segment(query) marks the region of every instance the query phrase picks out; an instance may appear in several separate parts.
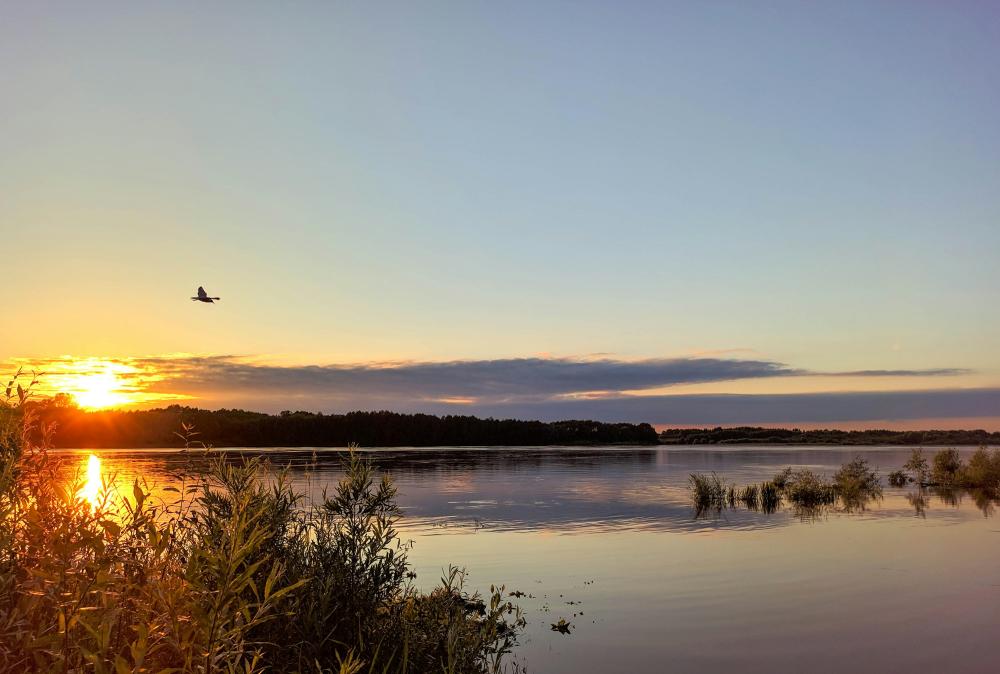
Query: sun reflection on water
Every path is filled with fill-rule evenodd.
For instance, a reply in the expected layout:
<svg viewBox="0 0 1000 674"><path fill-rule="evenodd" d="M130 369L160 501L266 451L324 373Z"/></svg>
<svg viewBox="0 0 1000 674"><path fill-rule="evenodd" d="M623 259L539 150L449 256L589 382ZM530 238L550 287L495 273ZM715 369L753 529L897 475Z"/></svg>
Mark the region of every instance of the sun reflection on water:
<svg viewBox="0 0 1000 674"><path fill-rule="evenodd" d="M93 453L88 456L85 474L85 481L78 493L79 498L88 502L93 507L97 507L100 503L103 497L103 484L100 458Z"/></svg>

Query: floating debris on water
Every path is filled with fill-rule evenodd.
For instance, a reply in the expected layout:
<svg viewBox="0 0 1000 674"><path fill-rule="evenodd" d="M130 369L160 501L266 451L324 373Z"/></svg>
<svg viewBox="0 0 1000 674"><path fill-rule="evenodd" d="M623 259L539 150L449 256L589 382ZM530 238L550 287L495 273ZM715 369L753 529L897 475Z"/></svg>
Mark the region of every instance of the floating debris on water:
<svg viewBox="0 0 1000 674"><path fill-rule="evenodd" d="M572 624L564 619L565 618L560 618L557 623L552 623L551 626L552 631L556 631L565 634L570 634Z"/></svg>

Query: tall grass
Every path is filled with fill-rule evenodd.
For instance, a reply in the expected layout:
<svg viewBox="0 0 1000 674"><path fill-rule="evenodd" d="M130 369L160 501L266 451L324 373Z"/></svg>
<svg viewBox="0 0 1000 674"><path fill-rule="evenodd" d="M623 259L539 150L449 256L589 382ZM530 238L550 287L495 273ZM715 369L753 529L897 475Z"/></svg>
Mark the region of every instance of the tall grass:
<svg viewBox="0 0 1000 674"><path fill-rule="evenodd" d="M702 474L692 474L689 479L692 500L699 514L710 507L719 510L727 506L731 508L741 504L749 510L758 510L770 513L775 512L786 498L800 512L834 504L839 501L846 510L863 509L867 502L880 497L882 492L878 474L869 465L866 459L857 457L840 468L830 481L807 469L794 470L790 466L776 474L770 481L759 484L752 484L741 488L731 485L714 473L709 476Z"/></svg>
<svg viewBox="0 0 1000 674"><path fill-rule="evenodd" d="M709 475L694 473L689 475L689 486L695 506L698 510L714 509L719 510L726 507L728 501L729 485L714 472Z"/></svg>
<svg viewBox="0 0 1000 674"><path fill-rule="evenodd" d="M751 510L774 512L786 499L799 515L808 517L821 513L826 506L836 506L847 511L862 510L872 501L882 498L882 488L879 474L862 456L845 463L830 479L807 469L795 469L788 467L779 472L768 482L740 487L728 483L717 475L692 474L689 479L693 502L700 516L708 508L719 510L725 507L734 508L741 505ZM955 449L938 451L929 462L921 449L915 449L902 468L888 474L889 484L899 488L911 482L916 484L919 493L907 496L919 515L923 515L928 504L923 488L933 487L940 498L956 506L963 490L970 491L977 505L986 515L995 509L994 501L1000 499L1000 449L979 447L966 464Z"/></svg>
<svg viewBox="0 0 1000 674"><path fill-rule="evenodd" d="M394 485L353 452L345 464L345 475L330 497L309 505L290 487L286 475L255 458L231 464L215 459L208 473L181 487L172 502L154 501L145 485L135 481L129 494L93 505L77 497L80 485L66 482L60 459L30 441L37 429L24 404L31 389L13 382L0 404L0 672L129 672L240 672L244 674L268 671L359 673L500 672L524 622L517 608L502 598L503 588L493 588L485 600L462 590L463 572L453 568L431 593L421 593L407 583L408 563L394 526L399 516Z"/></svg>

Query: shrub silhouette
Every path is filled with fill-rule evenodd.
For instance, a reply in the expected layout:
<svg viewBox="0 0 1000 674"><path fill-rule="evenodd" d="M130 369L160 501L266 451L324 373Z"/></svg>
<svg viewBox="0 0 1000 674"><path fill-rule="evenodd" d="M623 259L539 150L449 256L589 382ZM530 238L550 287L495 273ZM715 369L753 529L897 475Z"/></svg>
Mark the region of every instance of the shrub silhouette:
<svg viewBox="0 0 1000 674"><path fill-rule="evenodd" d="M32 439L51 437L26 406L32 387L17 384L19 372L0 400L0 671L120 672L125 671L231 672L296 671L325 672L500 672L524 622L515 606L502 599L503 588L493 588L486 601L462 591L463 572L453 568L438 588L424 595L408 585L406 551L398 542L394 525L399 516L394 487L387 477L378 478L370 464L352 453L345 466L345 475L331 496L311 505L291 489L286 476L258 458L228 463L217 457L207 475L187 476L171 502L161 502L138 480L124 497L108 489L96 504L78 498L80 480L65 480L66 466ZM184 433L191 448L191 428Z"/></svg>

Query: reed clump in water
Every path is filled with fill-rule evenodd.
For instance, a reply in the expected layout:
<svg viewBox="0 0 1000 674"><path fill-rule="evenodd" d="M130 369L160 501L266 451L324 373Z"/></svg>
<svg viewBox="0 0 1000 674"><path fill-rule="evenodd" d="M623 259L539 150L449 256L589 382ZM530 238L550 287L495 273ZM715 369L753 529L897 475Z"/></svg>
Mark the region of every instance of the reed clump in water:
<svg viewBox="0 0 1000 674"><path fill-rule="evenodd" d="M837 494L832 484L809 469L801 469L792 472L790 477L785 484L783 491L784 496L791 502L799 506L811 507L831 504L835 502Z"/></svg>
<svg viewBox="0 0 1000 674"><path fill-rule="evenodd" d="M772 482L765 482L760 485L759 492L759 499L760 509L767 513L773 513L780 507L782 499L781 490Z"/></svg>
<svg viewBox="0 0 1000 674"><path fill-rule="evenodd" d="M134 482L127 496L85 500L78 496L80 484L67 484L60 460L30 440L36 435L27 389L12 382L5 396L0 388L0 671L253 673L269 671L429 673L499 673L524 621L515 607L502 599L502 588L494 588L486 600L462 591L463 572L452 568L437 589L422 594L406 582L409 565L394 528L399 514L393 483L353 452L346 462L344 478L323 502L310 504L290 488L285 474L256 459L230 464L217 458L208 473L176 492L176 501L160 502L142 483Z"/></svg>
<svg viewBox="0 0 1000 674"><path fill-rule="evenodd" d="M840 467L831 481L808 469L795 469L788 467L777 473L770 481L759 484L752 484L741 488L731 485L714 473L709 476L702 474L692 474L689 479L694 504L700 511L710 507L720 510L726 506L733 508L741 505L750 510L758 510L770 513L776 511L785 499L798 508L818 508L841 501L846 509L863 508L868 501L880 497L882 490L878 474L869 465L866 459L858 457Z"/></svg>
<svg viewBox="0 0 1000 674"><path fill-rule="evenodd" d="M700 510L715 509L720 510L725 507L729 501L730 490L729 485L714 472L710 474L694 473L689 475L689 486L695 506Z"/></svg>
<svg viewBox="0 0 1000 674"><path fill-rule="evenodd" d="M753 484L740 488L726 481L714 473L708 474L696 473L689 475L689 487L694 505L699 515L711 510L718 512L725 508L735 508L741 505L750 510L774 513L780 505L782 500L781 490L772 482Z"/></svg>

